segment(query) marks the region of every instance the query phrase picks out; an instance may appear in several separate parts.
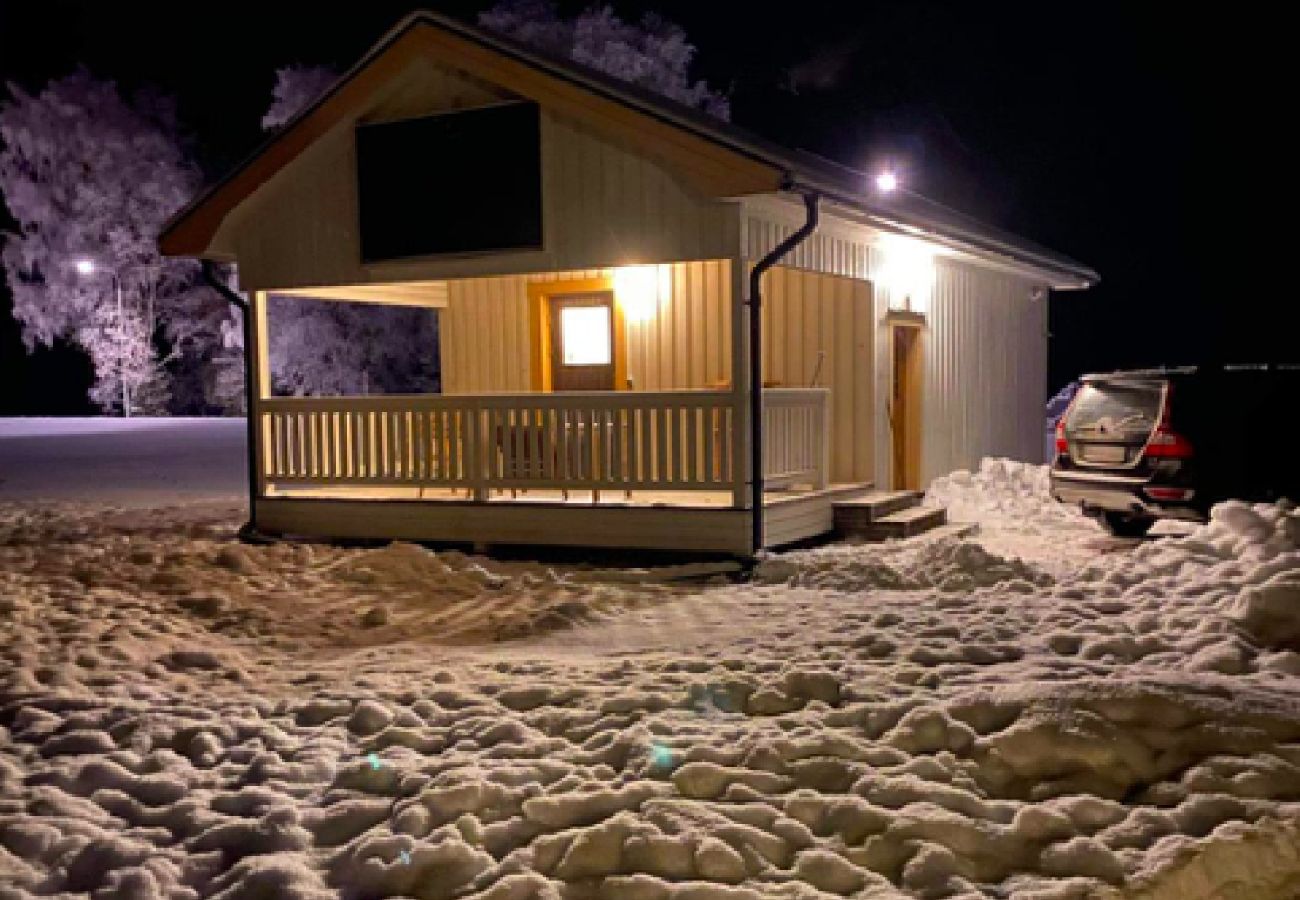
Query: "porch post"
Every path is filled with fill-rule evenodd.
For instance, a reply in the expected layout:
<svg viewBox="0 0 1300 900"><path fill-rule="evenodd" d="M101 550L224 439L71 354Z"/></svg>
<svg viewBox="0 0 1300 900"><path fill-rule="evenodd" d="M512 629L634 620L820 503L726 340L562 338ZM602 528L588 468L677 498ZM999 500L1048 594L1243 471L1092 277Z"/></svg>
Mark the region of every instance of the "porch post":
<svg viewBox="0 0 1300 900"><path fill-rule="evenodd" d="M252 343L246 350L249 356L253 384L247 395L251 403L247 413L251 418L253 426L249 433L254 437L250 458L254 466L253 477L257 498L265 497L266 491L266 458L269 440L262 414L262 402L271 397L271 382L269 356L268 301L266 291L252 291L249 296L251 325L247 332Z"/></svg>
<svg viewBox="0 0 1300 900"><path fill-rule="evenodd" d="M752 509L750 466L751 462L750 445L751 434L749 396L749 359L747 287L748 263L742 256L731 259L731 347L732 433L731 440L733 509Z"/></svg>

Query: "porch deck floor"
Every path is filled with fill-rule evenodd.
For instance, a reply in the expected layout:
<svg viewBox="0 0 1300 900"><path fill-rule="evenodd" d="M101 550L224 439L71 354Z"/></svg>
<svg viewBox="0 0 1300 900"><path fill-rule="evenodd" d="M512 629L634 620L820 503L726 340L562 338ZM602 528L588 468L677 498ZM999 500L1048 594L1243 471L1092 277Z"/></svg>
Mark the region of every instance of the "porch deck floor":
<svg viewBox="0 0 1300 900"><path fill-rule="evenodd" d="M586 507L596 506L611 507L731 508L733 495L728 491L656 491L607 489L596 492L570 490L566 498L559 489L531 489L492 491L486 501L487 505L528 505L541 504ZM398 485L272 485L268 485L268 496L278 498L472 503L474 502L465 490ZM773 506L826 494L836 494L869 488L870 483L836 483L821 489L793 488L764 492L764 506Z"/></svg>

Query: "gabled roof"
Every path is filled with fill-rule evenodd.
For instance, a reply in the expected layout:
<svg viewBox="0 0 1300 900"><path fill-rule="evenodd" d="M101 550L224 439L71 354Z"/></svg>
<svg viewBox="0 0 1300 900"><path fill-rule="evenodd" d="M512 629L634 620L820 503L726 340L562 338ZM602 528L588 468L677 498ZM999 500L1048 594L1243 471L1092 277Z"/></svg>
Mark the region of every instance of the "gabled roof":
<svg viewBox="0 0 1300 900"><path fill-rule="evenodd" d="M1052 275L1054 286L1084 288L1100 280L1096 271L1058 253L912 193L901 191L886 197L869 194L867 174L816 155L781 146L737 126L572 61L555 58L505 37L428 10L407 15L319 98L273 135L247 160L172 217L159 240L165 255L202 256L226 215L351 110L363 102L374 87L394 75L410 56L431 50L453 54L486 77L507 82L528 78L529 90L571 108L654 131L659 140L683 152L731 195L769 193L788 188L813 190L850 215L885 231L911 234L952 248L997 257Z"/></svg>

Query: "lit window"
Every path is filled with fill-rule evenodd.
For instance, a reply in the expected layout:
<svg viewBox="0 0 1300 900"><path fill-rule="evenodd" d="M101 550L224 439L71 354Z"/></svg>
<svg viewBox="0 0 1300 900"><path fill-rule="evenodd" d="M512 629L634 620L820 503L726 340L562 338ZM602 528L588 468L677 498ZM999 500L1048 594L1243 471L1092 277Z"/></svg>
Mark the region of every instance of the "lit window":
<svg viewBox="0 0 1300 900"><path fill-rule="evenodd" d="M591 366L610 365L612 357L610 311L608 306L573 306L561 308L560 320L562 335L563 364L567 366Z"/></svg>

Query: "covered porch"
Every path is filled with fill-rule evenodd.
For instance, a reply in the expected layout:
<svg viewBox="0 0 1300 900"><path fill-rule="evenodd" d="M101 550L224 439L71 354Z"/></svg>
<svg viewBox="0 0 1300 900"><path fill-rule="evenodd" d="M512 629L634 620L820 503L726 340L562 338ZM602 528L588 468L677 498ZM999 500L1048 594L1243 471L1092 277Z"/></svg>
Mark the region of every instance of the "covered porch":
<svg viewBox="0 0 1300 900"><path fill-rule="evenodd" d="M255 295L258 389L254 404L260 528L286 533L480 543L557 544L737 553L752 553L749 394L734 376L733 338L744 316L732 299L729 260L640 267L640 278L620 278L617 270L478 278L442 282L299 289L285 293L300 300L426 305L438 310L443 393L351 396L275 396L269 371L268 294ZM836 478L833 369L821 372L825 360L810 354L805 385L771 381L762 401L763 479L766 545L789 543L831 530L831 502L868 486L863 480ZM608 302L608 328L569 335L556 310L576 296L585 305ZM604 390L565 390L575 381L596 379ZM581 353L566 350L565 341L584 340Z"/></svg>

